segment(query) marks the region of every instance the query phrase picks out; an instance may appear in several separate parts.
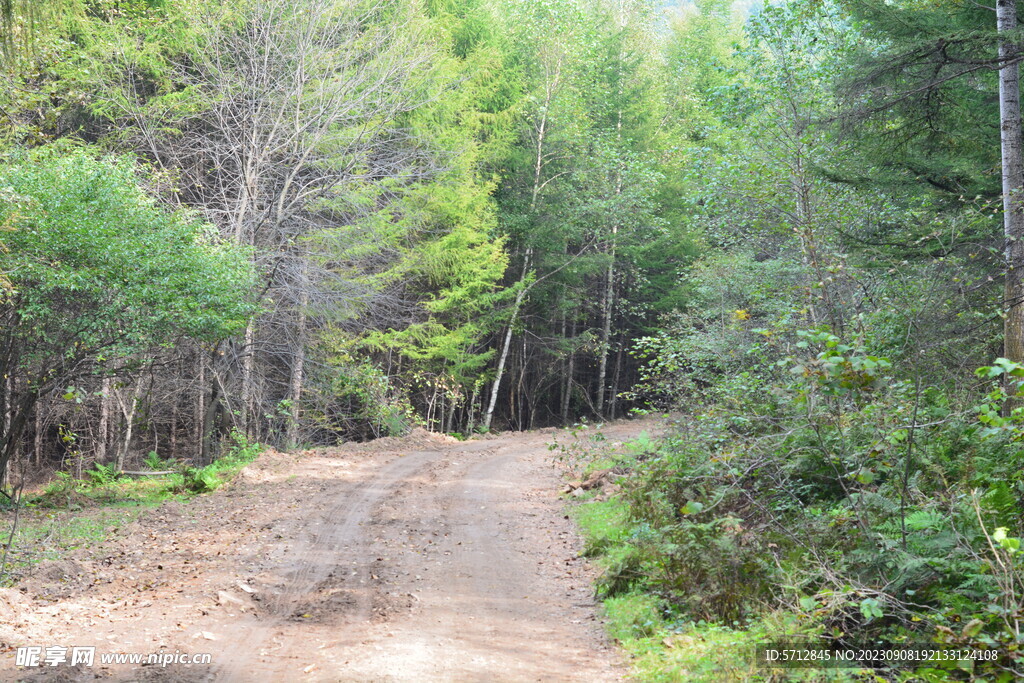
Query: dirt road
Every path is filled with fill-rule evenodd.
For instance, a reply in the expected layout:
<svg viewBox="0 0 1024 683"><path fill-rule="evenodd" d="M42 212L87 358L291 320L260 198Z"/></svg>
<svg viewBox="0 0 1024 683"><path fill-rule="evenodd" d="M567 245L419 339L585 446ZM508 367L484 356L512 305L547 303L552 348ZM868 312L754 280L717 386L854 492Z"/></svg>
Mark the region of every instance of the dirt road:
<svg viewBox="0 0 1024 683"><path fill-rule="evenodd" d="M593 572L579 556L579 540L558 496L561 480L547 445L555 435L549 430L465 442L421 432L410 437L292 454L266 453L226 488L186 504L168 503L114 534L108 541L66 560L41 566L21 587L0 592L0 680L339 681L620 681L624 671L617 652L604 638L589 584ZM16 646L96 646L95 664L14 669ZM101 663L101 654L211 654L211 664L141 665ZM602 430L610 440L629 438L642 427L623 422Z"/></svg>

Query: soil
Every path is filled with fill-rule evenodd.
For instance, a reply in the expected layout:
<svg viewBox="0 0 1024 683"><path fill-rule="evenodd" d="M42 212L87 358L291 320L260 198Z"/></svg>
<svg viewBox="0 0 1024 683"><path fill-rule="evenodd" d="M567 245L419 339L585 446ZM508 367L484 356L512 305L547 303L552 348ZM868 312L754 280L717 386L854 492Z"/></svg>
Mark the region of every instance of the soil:
<svg viewBox="0 0 1024 683"><path fill-rule="evenodd" d="M562 474L547 444L572 438L552 429L462 442L419 430L408 437L291 453L265 452L227 487L187 503L167 502L96 546L41 565L15 588L0 590L0 680L228 681L617 681L626 675L621 655L604 635L592 589L594 571L580 555L581 541L565 510ZM95 665L15 668L15 648L33 646L96 646ZM212 664L129 665L101 664L103 653L177 653L211 653ZM601 429L608 442L629 438L652 425L625 421Z"/></svg>

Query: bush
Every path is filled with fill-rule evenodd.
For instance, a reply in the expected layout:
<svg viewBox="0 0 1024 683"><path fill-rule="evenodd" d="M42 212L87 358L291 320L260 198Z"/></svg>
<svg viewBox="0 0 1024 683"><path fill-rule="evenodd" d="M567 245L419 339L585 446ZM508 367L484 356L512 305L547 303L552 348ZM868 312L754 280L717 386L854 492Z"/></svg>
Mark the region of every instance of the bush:
<svg viewBox="0 0 1024 683"><path fill-rule="evenodd" d="M144 464L152 470L159 471L172 467L174 463L174 459L164 459L155 451L150 451L144 460Z"/></svg>
<svg viewBox="0 0 1024 683"><path fill-rule="evenodd" d="M359 360L343 348L327 355L325 370L313 376L307 401L313 408L307 412L319 429L343 439L362 440L387 436L400 436L409 433L416 421L415 412L404 392L393 386L390 378L377 366L367 360Z"/></svg>
<svg viewBox="0 0 1024 683"><path fill-rule="evenodd" d="M114 483L121 479L123 475L116 469L116 465L112 463L106 465L99 463L95 463L93 469L86 471L86 475L89 481L95 486L101 486Z"/></svg>
<svg viewBox="0 0 1024 683"><path fill-rule="evenodd" d="M200 468L187 467L182 471L180 485L182 490L193 493L203 493L210 492L218 488L222 483L215 470L212 465Z"/></svg>
<svg viewBox="0 0 1024 683"><path fill-rule="evenodd" d="M979 408L954 410L942 389L896 379L893 364L826 332L800 334L800 355L783 361L771 375L738 373L717 383L705 410L682 421L673 437L662 440L654 457L637 459L621 493L627 509L617 518L625 528L594 545L607 569L602 585L606 596L643 591L682 619L730 624L776 612L792 613L837 640L938 641L960 646L996 648L1002 653L999 662L976 663L975 674L1003 678L1021 666L1019 619L1024 583L1015 531L1022 528L1024 408L1007 409L1008 391L998 385ZM1002 361L979 372L986 378L1024 377L1024 367Z"/></svg>
<svg viewBox="0 0 1024 683"><path fill-rule="evenodd" d="M244 434L236 429L231 432L232 445L225 456L204 467L183 466L178 474L174 477L170 486L176 492L204 493L216 490L229 478L255 459L264 447L258 443L250 443Z"/></svg>

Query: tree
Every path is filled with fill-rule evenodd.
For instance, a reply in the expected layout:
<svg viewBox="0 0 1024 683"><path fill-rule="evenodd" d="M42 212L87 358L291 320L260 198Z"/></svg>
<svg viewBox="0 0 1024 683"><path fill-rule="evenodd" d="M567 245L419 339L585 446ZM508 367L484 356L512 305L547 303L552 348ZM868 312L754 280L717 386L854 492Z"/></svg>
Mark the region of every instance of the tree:
<svg viewBox="0 0 1024 683"><path fill-rule="evenodd" d="M504 242L498 234L493 192L497 183L493 170L509 152L515 71L506 70L507 52L486 2L444 0L427 4L435 53L429 78L423 82L423 105L402 114L393 124L418 152L417 173L361 186L367 211L333 232L338 239L318 240L315 250L326 265L333 264L343 281L368 293L367 300L376 300L361 309L361 317L326 331L320 340L326 348L358 350L358 354L333 353L328 363L349 365L340 371L366 377L366 358L387 371L391 396L406 395L430 427L452 430L472 429L477 414L476 401L493 351L485 343L495 324L494 310L504 300L499 281L507 266ZM322 413L333 412L324 404Z"/></svg>
<svg viewBox="0 0 1024 683"><path fill-rule="evenodd" d="M997 29L1000 35L998 52L999 64L999 100L1002 160L1002 184L1006 273L1003 304L1005 309L1003 356L1015 362L1024 362L1024 141L1022 137L1019 54L1016 0L996 0Z"/></svg>
<svg viewBox="0 0 1024 683"><path fill-rule="evenodd" d="M981 4L950 0L924 8L917 3L843 2L864 36L859 61L863 75L849 79L846 91L847 115L886 148L877 154L890 156L889 168L902 166L952 206L966 195L1003 200L1003 259L997 267L1002 271L1003 355L1016 361L1024 359L1024 224L1020 194L1024 186L1019 95L1020 32L1017 2L997 2L994 9ZM999 184L991 168L1000 167Z"/></svg>
<svg viewBox="0 0 1024 683"><path fill-rule="evenodd" d="M525 4L512 10L518 31L531 31L537 41L535 52L527 57L527 78L533 79L535 90L526 94L529 107L521 133L526 150L522 160L528 164L527 199L522 199L527 205L524 219L528 226L537 219L547 186L567 172L550 170L567 156L564 149L567 135L557 127L571 128L573 124L558 118L567 110L563 101L569 93L568 72L573 69L566 39L573 32L562 30L575 23L577 7L572 3L542 5ZM500 351L482 424L485 430L490 429L505 374L514 332L525 301L538 281L535 271L535 237L526 233L512 236L522 249L520 274L513 286L515 292L500 345Z"/></svg>
<svg viewBox="0 0 1024 683"><path fill-rule="evenodd" d="M655 199L663 187L654 159L660 112L653 21L648 3L563 2L514 3L506 9L506 18L522 74L524 95L516 149L505 168L498 194L502 232L508 236L511 264L504 282L516 293L505 313L505 327L494 343L498 350L484 422L500 414L510 423L526 429L536 419L569 421L574 414L612 414L627 357L628 328L645 304L622 297L631 285L644 279L635 246L666 228L656 214L663 208Z"/></svg>
<svg viewBox="0 0 1024 683"><path fill-rule="evenodd" d="M11 286L0 301L4 332L0 348L0 375L13 378L2 398L12 417L0 436L0 479L19 452L24 427L39 397L53 386L64 389L69 400L77 396L73 383L86 375L113 373L117 367L138 366L154 347L173 345L186 338L213 343L240 330L254 308L249 296L254 279L244 251L222 243L211 228L185 212L172 213L159 208L139 185L132 162L100 156L64 145L8 156L0 164L0 190L4 195L0 210L0 224L7 226L2 264Z"/></svg>
<svg viewBox="0 0 1024 683"><path fill-rule="evenodd" d="M251 246L267 307L249 322L243 337L227 344L210 369L212 380L224 386L213 395L253 438L280 438L262 430L258 416L289 407L283 442L297 441L307 364L307 345L329 320L351 316L359 301L373 301L372 291L353 292L356 281L338 282L340 270L309 250L344 232L348 240L360 231L337 231L338 226L353 225L380 211L405 188L437 172L436 158L400 128L399 119L429 101L435 48L424 17L415 8L374 1L346 2L319 0L254 2L246 0L178 9L158 23L184 22L188 29L166 48L184 50L187 59L147 54L145 43L126 39L98 42L94 51L105 86L116 93L103 110L122 130L118 136L177 178L178 202L194 207L238 244ZM372 244L363 260L376 266ZM117 28L122 34L140 30L133 25Z"/></svg>

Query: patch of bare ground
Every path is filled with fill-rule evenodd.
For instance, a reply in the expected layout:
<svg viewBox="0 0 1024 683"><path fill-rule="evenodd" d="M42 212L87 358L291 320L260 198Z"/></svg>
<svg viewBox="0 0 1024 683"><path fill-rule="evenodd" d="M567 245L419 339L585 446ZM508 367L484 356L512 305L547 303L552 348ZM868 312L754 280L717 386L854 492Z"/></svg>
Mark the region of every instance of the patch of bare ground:
<svg viewBox="0 0 1024 683"><path fill-rule="evenodd" d="M563 482L548 447L554 430L508 434L464 442L420 430L407 437L292 453L265 452L227 487L187 503L165 503L95 547L76 551L59 562L43 563L16 587L0 590L0 676L3 680L322 681L614 681L624 676L618 652L604 637L592 593L593 570L579 557L580 541L559 497ZM96 646L94 665L16 668L17 646ZM100 662L101 654L211 654L212 664L117 664ZM601 430L608 439L625 439L653 425L622 421Z"/></svg>

